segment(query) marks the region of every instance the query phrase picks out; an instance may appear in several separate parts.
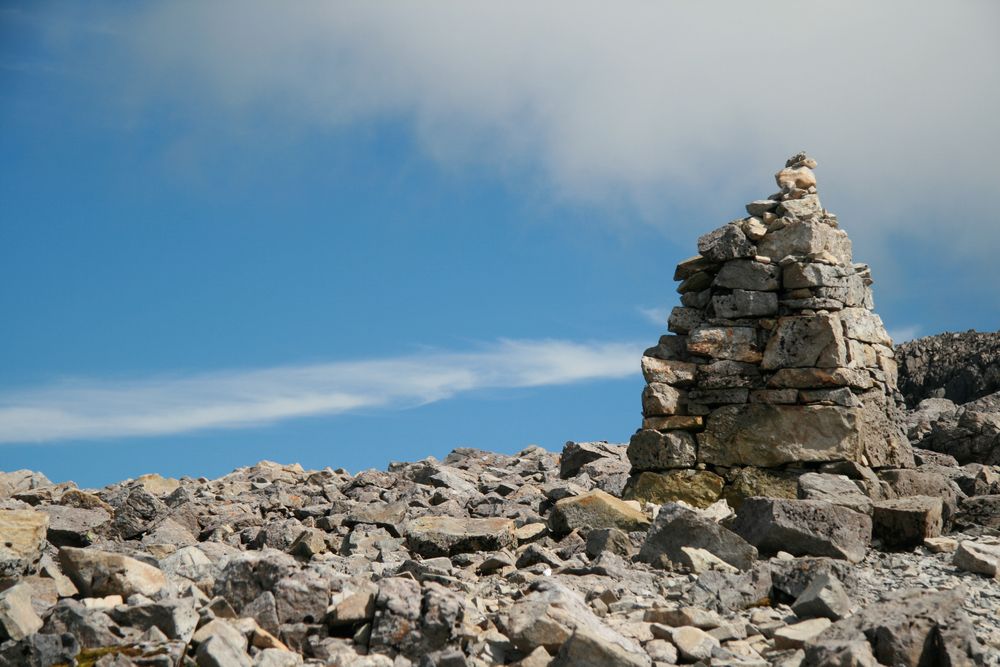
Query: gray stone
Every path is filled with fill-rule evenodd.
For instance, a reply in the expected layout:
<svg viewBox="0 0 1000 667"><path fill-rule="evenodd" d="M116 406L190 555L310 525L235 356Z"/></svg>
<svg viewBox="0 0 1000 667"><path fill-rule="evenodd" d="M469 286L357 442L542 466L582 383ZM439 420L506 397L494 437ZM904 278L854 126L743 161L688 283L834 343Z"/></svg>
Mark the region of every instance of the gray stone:
<svg viewBox="0 0 1000 667"><path fill-rule="evenodd" d="M953 557L953 564L960 569L994 578L1000 579L1000 545L994 544L984 544L963 539L959 544Z"/></svg>
<svg viewBox="0 0 1000 667"><path fill-rule="evenodd" d="M186 644L191 640L199 621L199 615L192 597L139 604L117 608L112 611L111 616L120 625L146 630L154 627L162 631L167 638L180 640Z"/></svg>
<svg viewBox="0 0 1000 667"><path fill-rule="evenodd" d="M599 490L595 490L581 495L562 499L556 502L549 515L548 524L550 530L557 535L563 535L575 530L585 531L602 528L618 528L626 532L644 529L648 526L649 520L643 513L621 500Z"/></svg>
<svg viewBox="0 0 1000 667"><path fill-rule="evenodd" d="M983 664L985 660L984 650L976 638L973 627L962 608L963 590L929 591L916 589L899 591L887 595L885 601L876 603L834 624L806 645L806 659L803 665L818 665L827 663L814 662L818 647L827 650L850 643L863 642L870 644L872 656L881 664L914 667L929 665Z"/></svg>
<svg viewBox="0 0 1000 667"><path fill-rule="evenodd" d="M970 497L960 501L960 508L956 517L956 522L964 526L982 526L993 529L1000 529L1000 494Z"/></svg>
<svg viewBox="0 0 1000 667"><path fill-rule="evenodd" d="M704 322L704 315L702 311L694 308L678 307L674 307L672 310L668 320L668 330L677 334L685 334L698 327Z"/></svg>
<svg viewBox="0 0 1000 667"><path fill-rule="evenodd" d="M0 573L0 579L15 578L32 571L40 558L47 531L48 518L46 514L32 510L0 510Z"/></svg>
<svg viewBox="0 0 1000 667"><path fill-rule="evenodd" d="M841 264L851 264L852 244L845 232L822 222L793 221L778 229L769 232L757 245L757 253L777 261L789 256L795 257L828 255Z"/></svg>
<svg viewBox="0 0 1000 667"><path fill-rule="evenodd" d="M757 550L738 535L716 523L678 505L673 504L662 507L653 523L639 552L639 560L661 567L668 565L664 560L674 563L683 563L682 546L705 549L727 563L741 570L749 569L757 557Z"/></svg>
<svg viewBox="0 0 1000 667"><path fill-rule="evenodd" d="M641 366L644 378L649 383L664 383L679 386L685 386L694 382L697 365L692 363L675 360L658 359L650 356L643 356Z"/></svg>
<svg viewBox="0 0 1000 667"><path fill-rule="evenodd" d="M223 636L216 635L210 637L199 645L195 655L195 660L198 667L253 667L253 662L245 651L227 641Z"/></svg>
<svg viewBox="0 0 1000 667"><path fill-rule="evenodd" d="M83 594L89 596L120 595L124 598L136 593L148 596L154 595L167 585L167 581L162 571L155 567L124 555L92 549L65 547L59 550L59 561L64 571Z"/></svg>
<svg viewBox="0 0 1000 667"><path fill-rule="evenodd" d="M638 432L632 436L627 452L628 457L635 471L692 467L696 461L696 449L694 437L689 433L682 431L672 431L664 433L647 429Z"/></svg>
<svg viewBox="0 0 1000 667"><path fill-rule="evenodd" d="M735 260L727 262L720 269L713 282L714 287L760 291L776 291L780 286L781 267L775 264L766 264L747 259L748 260Z"/></svg>
<svg viewBox="0 0 1000 667"><path fill-rule="evenodd" d="M853 269L845 266L808 262L792 262L782 267L781 279L783 287L787 290L820 287L846 287L848 283L848 276L854 275Z"/></svg>
<svg viewBox="0 0 1000 667"><path fill-rule="evenodd" d="M611 638L609 632L596 633L588 626L580 625L562 645L551 663L551 667L649 667L653 662L638 644L621 636Z"/></svg>
<svg viewBox="0 0 1000 667"><path fill-rule="evenodd" d="M41 629L44 621L35 613L31 603L31 589L29 585L24 583L20 583L0 592L0 641L9 640L19 641Z"/></svg>
<svg viewBox="0 0 1000 667"><path fill-rule="evenodd" d="M767 199L763 200L756 200L745 205L748 215L758 217L763 216L763 214L774 210L779 203L774 200Z"/></svg>
<svg viewBox="0 0 1000 667"><path fill-rule="evenodd" d="M627 458L626 446L604 442L586 442L580 443L569 441L564 445L560 458L560 465L559 476L564 480L575 476L588 464L607 459L624 462Z"/></svg>
<svg viewBox="0 0 1000 667"><path fill-rule="evenodd" d="M782 550L795 555L829 556L859 563L864 557L871 539L872 521L867 515L821 501L762 498L747 498L740 507L731 529L763 553L772 554Z"/></svg>
<svg viewBox="0 0 1000 667"><path fill-rule="evenodd" d="M411 521L406 528L406 537L408 545L414 552L426 557L446 556L459 553L483 551L494 551L515 546L514 522L508 519L492 518L483 519L461 518L442 516L425 516Z"/></svg>
<svg viewBox="0 0 1000 667"><path fill-rule="evenodd" d="M857 414L853 409L822 405L801 406L758 404L749 404L722 407L712 412L707 419L705 430L697 435L699 462L725 466L738 466L745 465L771 467L791 463L851 460L858 458L861 445Z"/></svg>
<svg viewBox="0 0 1000 667"><path fill-rule="evenodd" d="M55 546L84 546L94 541L97 532L111 520L111 515L103 509L97 508L91 509L54 505L39 508L49 516L49 525L47 533L48 540Z"/></svg>
<svg viewBox="0 0 1000 667"><path fill-rule="evenodd" d="M874 503L873 520L873 536L881 541L884 547L892 549L906 549L923 544L924 538L941 536L943 503L941 499L925 496L910 496L902 498L882 501Z"/></svg>
<svg viewBox="0 0 1000 667"><path fill-rule="evenodd" d="M777 328L767 343L760 366L765 369L812 367L830 368L847 366L847 351L842 332L842 327L837 315L819 315L783 317L779 319Z"/></svg>
<svg viewBox="0 0 1000 667"><path fill-rule="evenodd" d="M696 255L681 261L676 267L673 279L675 281L683 281L696 273L714 269L716 263L700 255Z"/></svg>
<svg viewBox="0 0 1000 667"><path fill-rule="evenodd" d="M831 573L819 573L802 592L792 605L793 612L800 618L821 617L836 621L848 616L851 612L852 603L842 583Z"/></svg>
<svg viewBox="0 0 1000 667"><path fill-rule="evenodd" d="M769 604L772 592L772 582L770 570L766 563L757 562L750 570L733 573L711 570L699 574L694 586L689 591L690 604L722 612L731 612Z"/></svg>
<svg viewBox="0 0 1000 667"><path fill-rule="evenodd" d="M674 415L681 409L683 397L682 393L670 385L661 383L650 383L644 388L642 396L643 413L645 417Z"/></svg>
<svg viewBox="0 0 1000 667"><path fill-rule="evenodd" d="M697 242L699 253L707 259L716 262L721 262L739 258L754 257L757 253L756 246L749 240L741 229L739 224L730 223L700 237Z"/></svg>
<svg viewBox="0 0 1000 667"><path fill-rule="evenodd" d="M634 549L628 534L617 528L606 528L592 529L587 534L585 551L589 557L596 558L606 552L614 553L625 558L629 557L633 554Z"/></svg>
<svg viewBox="0 0 1000 667"><path fill-rule="evenodd" d="M731 294L714 296L712 302L716 316L728 319L735 319L757 317L763 317L778 314L778 298L776 292L768 292L734 289Z"/></svg>
<svg viewBox="0 0 1000 667"><path fill-rule="evenodd" d="M876 314L864 308L847 308L839 312L839 316L844 328L844 336L867 343L874 343L892 347L892 341L885 329L880 317Z"/></svg>
<svg viewBox="0 0 1000 667"><path fill-rule="evenodd" d="M687 351L694 355L753 363L760 362L762 356L761 349L758 343L756 330L751 327L700 327L693 330L687 338Z"/></svg>
<svg viewBox="0 0 1000 667"><path fill-rule="evenodd" d="M825 501L867 514L872 514L872 502L851 479L844 475L840 475L810 472L802 475L798 478L798 495L800 499Z"/></svg>

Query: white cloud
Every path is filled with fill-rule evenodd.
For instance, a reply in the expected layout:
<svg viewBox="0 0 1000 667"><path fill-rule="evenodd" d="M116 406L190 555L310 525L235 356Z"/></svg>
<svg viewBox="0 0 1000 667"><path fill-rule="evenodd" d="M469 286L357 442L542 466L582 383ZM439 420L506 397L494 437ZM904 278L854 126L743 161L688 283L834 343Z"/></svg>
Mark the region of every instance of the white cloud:
<svg viewBox="0 0 1000 667"><path fill-rule="evenodd" d="M671 308L667 307L638 307L637 310L641 316L649 322L660 326L661 328L666 326L667 321Z"/></svg>
<svg viewBox="0 0 1000 667"><path fill-rule="evenodd" d="M329 415L368 409L398 409L437 401L477 389L530 387L625 377L636 373L640 346L620 343L578 343L555 340L531 341L504 340L474 352L435 352L385 359L198 374L185 377L168 377L116 382L80 379L0 395L0 443L48 442L62 440L175 434L203 429L246 427L313 415Z"/></svg>
<svg viewBox="0 0 1000 667"><path fill-rule="evenodd" d="M938 245L943 252L989 253L1000 235L989 195L1000 178L1000 82L1000 40L996 39L1000 5L990 0L944 3L937 0L864 1L674 2L571 0L513 4L470 1L320 2L273 3L260 0L156 3L119 21L118 31L127 37L128 52L115 54L115 63L135 62L130 93L138 99L186 104L200 114L221 111L225 117L264 110L291 125L338 127L387 118L409 121L425 151L447 164L486 163L505 173L512 164L540 171L555 195L589 202L629 201L658 224L693 235L686 220L663 220L659 213L667 201L714 216L736 216L743 193L770 194L770 177L787 155L805 147L818 157L821 193L864 247L881 246L885 257L899 235ZM948 243L939 244L942 220L947 220Z"/></svg>

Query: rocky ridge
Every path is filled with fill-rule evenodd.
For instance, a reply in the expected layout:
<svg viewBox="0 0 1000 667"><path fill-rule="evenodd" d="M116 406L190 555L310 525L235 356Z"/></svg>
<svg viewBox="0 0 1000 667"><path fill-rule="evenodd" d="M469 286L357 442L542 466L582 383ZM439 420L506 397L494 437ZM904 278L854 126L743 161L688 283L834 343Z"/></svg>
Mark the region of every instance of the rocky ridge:
<svg viewBox="0 0 1000 667"><path fill-rule="evenodd" d="M897 354L899 365L899 387L908 405L913 408L922 400L930 398L945 398L959 405L1000 391L1000 333L968 331L961 333L944 333L907 342L898 347Z"/></svg>

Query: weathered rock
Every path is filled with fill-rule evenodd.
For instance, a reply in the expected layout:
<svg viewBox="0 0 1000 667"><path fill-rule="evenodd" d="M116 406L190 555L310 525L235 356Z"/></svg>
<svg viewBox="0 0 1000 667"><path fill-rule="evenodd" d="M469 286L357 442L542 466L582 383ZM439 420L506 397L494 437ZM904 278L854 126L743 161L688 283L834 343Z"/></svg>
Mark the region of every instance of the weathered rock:
<svg viewBox="0 0 1000 667"><path fill-rule="evenodd" d="M692 626L676 627L671 633L671 639L678 650L679 655L688 661L702 661L710 659L714 650L721 645L716 638L702 630Z"/></svg>
<svg viewBox="0 0 1000 667"><path fill-rule="evenodd" d="M733 573L714 570L705 571L700 575L689 593L691 604L723 612L730 612L770 604L772 585L770 570L767 564L758 562L750 570Z"/></svg>
<svg viewBox="0 0 1000 667"><path fill-rule="evenodd" d="M921 400L929 398L945 398L958 404L968 403L1000 390L1000 334L971 331L960 333L945 333L918 339L904 343L897 348L896 355L899 362L899 388L909 406L916 406Z"/></svg>
<svg viewBox="0 0 1000 667"><path fill-rule="evenodd" d="M750 568L757 557L757 550L736 534L716 523L678 505L668 505L661 509L647 535L638 556L641 561L664 567L663 559L678 564L683 563L682 547L703 548L738 569L745 570Z"/></svg>
<svg viewBox="0 0 1000 667"><path fill-rule="evenodd" d="M821 650L830 654L831 649L867 642L878 663L910 667L938 664L982 664L985 655L961 606L963 592L959 590L941 591L908 590L888 595L885 601L873 604L847 618L837 622L807 644L804 665L819 665L817 656Z"/></svg>
<svg viewBox="0 0 1000 667"><path fill-rule="evenodd" d="M778 261L788 256L799 257L828 255L838 263L848 265L852 260L852 243L844 231L821 223L797 220L785 225L781 228L769 232L757 245L757 254Z"/></svg>
<svg viewBox="0 0 1000 667"><path fill-rule="evenodd" d="M757 254L756 247L749 240L737 224L730 223L700 237L697 244L699 253L708 260L718 262L741 258L752 257Z"/></svg>
<svg viewBox="0 0 1000 667"><path fill-rule="evenodd" d="M875 502L872 518L873 522L873 536L879 539L886 548L908 548L922 544L925 538L941 535L943 503L941 499L924 496L910 496L898 499Z"/></svg>
<svg viewBox="0 0 1000 667"><path fill-rule="evenodd" d="M193 598L184 598L179 600L171 600L133 605L114 609L111 615L117 624L145 630L155 627L164 633L167 638L179 640L186 644L191 640L200 619Z"/></svg>
<svg viewBox="0 0 1000 667"><path fill-rule="evenodd" d="M967 571L995 578L1000 578L1000 545L992 544L982 544L972 541L965 540L960 542L953 558L955 566Z"/></svg>
<svg viewBox="0 0 1000 667"><path fill-rule="evenodd" d="M625 490L625 498L658 504L663 504L669 502L682 501L698 508L705 508L719 500L725 483L723 478L709 471L685 469L662 473L642 472L632 480Z"/></svg>
<svg viewBox="0 0 1000 667"><path fill-rule="evenodd" d="M50 505L39 508L49 516L49 524L47 534L49 542L57 546L83 546L91 543L97 538L97 532L111 520L111 515L103 509L99 508L87 509L66 506Z"/></svg>
<svg viewBox="0 0 1000 667"><path fill-rule="evenodd" d="M797 498L798 478L801 472L793 470L771 469L751 467L729 469L725 477L727 484L723 492L723 496L734 509L738 509L746 498L757 496L792 499Z"/></svg>
<svg viewBox="0 0 1000 667"><path fill-rule="evenodd" d="M65 572L84 595L96 596L111 595L119 595L126 597L136 593L148 596L154 595L168 583L162 571L155 567L124 555L97 550L68 547L62 547L59 552L60 564Z"/></svg>
<svg viewBox="0 0 1000 667"><path fill-rule="evenodd" d="M867 515L821 501L748 498L741 505L731 529L763 552L770 554L783 551L796 555L828 556L858 562L864 558L871 536L872 522Z"/></svg>
<svg viewBox="0 0 1000 667"><path fill-rule="evenodd" d="M769 467L796 462L814 462L856 459L859 455L861 442L856 413L850 409L833 406L796 406L757 404L748 404L741 406L728 406L717 409L708 418L705 430L698 434L698 460L705 463L724 466L756 466Z"/></svg>
<svg viewBox="0 0 1000 667"><path fill-rule="evenodd" d="M618 528L625 531L640 530L649 525L649 520L642 512L622 501L600 490L596 490L581 495L559 500L551 510L548 524L551 531L560 536L575 530L586 531L601 528Z"/></svg>
<svg viewBox="0 0 1000 667"><path fill-rule="evenodd" d="M1000 494L977 496L961 500L956 522L966 526L978 525L994 529L1000 529Z"/></svg>
<svg viewBox="0 0 1000 667"><path fill-rule="evenodd" d="M673 415L679 411L683 400L681 392L669 385L660 383L651 383L644 388L642 398L643 413L645 417Z"/></svg>
<svg viewBox="0 0 1000 667"><path fill-rule="evenodd" d="M611 639L606 632L598 634L586 626L578 626L571 636L563 643L553 661L550 663L551 667L649 667L652 661L641 647L623 637Z"/></svg>
<svg viewBox="0 0 1000 667"><path fill-rule="evenodd" d="M834 621L842 619L850 614L852 603L842 583L831 573L827 572L819 574L812 579L809 584L796 599L791 608L799 618L809 618L820 617L829 619Z"/></svg>
<svg viewBox="0 0 1000 667"><path fill-rule="evenodd" d="M41 556L48 524L48 515L32 510L0 510L0 563L0 579L18 577L32 571Z"/></svg>
<svg viewBox="0 0 1000 667"><path fill-rule="evenodd" d="M687 338L687 351L694 355L752 363L760 362L762 355L762 349L758 342L756 330L751 327L738 327L704 326L693 330Z"/></svg>
<svg viewBox="0 0 1000 667"><path fill-rule="evenodd" d="M564 446L560 458L560 467L559 474L562 479L566 479L576 476L584 466L605 459L624 462L627 460L626 447L622 445L610 444L606 442L588 442L580 443L569 441ZM670 363L650 358L643 358L662 363Z"/></svg>
<svg viewBox="0 0 1000 667"><path fill-rule="evenodd" d="M0 592L0 641L9 640L20 641L42 628L44 621L35 613L31 603L31 587L23 582Z"/></svg>
<svg viewBox="0 0 1000 667"><path fill-rule="evenodd" d="M770 316L778 314L778 295L774 292L767 292L739 289L735 289L729 294L714 296L711 302L717 317L735 319Z"/></svg>
<svg viewBox="0 0 1000 667"><path fill-rule="evenodd" d="M695 438L689 433L681 431L674 431L663 433L646 429L638 432L632 436L628 449L628 457L634 471L692 467L696 462L696 451Z"/></svg>
<svg viewBox="0 0 1000 667"><path fill-rule="evenodd" d="M587 535L585 551L592 558L596 558L606 552L614 553L623 557L630 557L634 551L631 541L627 533L617 528L601 528L590 530Z"/></svg>
<svg viewBox="0 0 1000 667"><path fill-rule="evenodd" d="M197 667L253 667L253 662L245 651L227 641L224 637L217 635L210 637L199 645L195 656Z"/></svg>
<svg viewBox="0 0 1000 667"><path fill-rule="evenodd" d="M779 289L780 285L781 267L774 264L766 264L748 259L730 261L723 264L713 281L713 286L732 289L738 289L758 291L774 291Z"/></svg>
<svg viewBox="0 0 1000 667"><path fill-rule="evenodd" d="M827 629L833 623L829 618L814 618L787 626L776 631L773 636L775 648L780 650L785 649L797 649L803 647L808 641L813 639Z"/></svg>
<svg viewBox="0 0 1000 667"><path fill-rule="evenodd" d="M494 551L515 546L514 523L508 519L462 519L444 516L428 516L417 518L406 525L406 540L411 550L425 557L445 556L463 552Z"/></svg>
<svg viewBox="0 0 1000 667"><path fill-rule="evenodd" d="M870 515L872 511L872 503L870 498L861 492L857 484L845 475L840 475L821 473L805 473L798 478L798 495L800 499L824 501Z"/></svg>
<svg viewBox="0 0 1000 667"><path fill-rule="evenodd" d="M843 327L838 315L818 314L816 315L783 317L778 320L777 328L768 341L761 363L762 369L770 369L810 367L832 368L847 366L847 349L843 335Z"/></svg>

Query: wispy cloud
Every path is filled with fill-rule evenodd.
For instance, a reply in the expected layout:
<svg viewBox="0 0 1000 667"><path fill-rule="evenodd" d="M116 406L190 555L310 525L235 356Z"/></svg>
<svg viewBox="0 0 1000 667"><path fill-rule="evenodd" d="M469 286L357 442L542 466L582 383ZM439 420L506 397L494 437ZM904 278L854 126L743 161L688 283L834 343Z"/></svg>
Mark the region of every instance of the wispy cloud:
<svg viewBox="0 0 1000 667"><path fill-rule="evenodd" d="M670 307L637 307L637 310L640 315L649 322L660 326L661 328L666 326L667 321L670 311Z"/></svg>
<svg viewBox="0 0 1000 667"><path fill-rule="evenodd" d="M504 340L470 352L432 352L382 359L199 374L183 377L163 377L117 382L81 379L65 380L54 384L0 395L0 443L50 442L63 440L164 435L205 429L246 427L306 416L336 414L373 408L398 409L433 402L478 389L530 387L625 377L637 372L637 358L642 346L622 343L579 343L556 340L528 341Z"/></svg>

